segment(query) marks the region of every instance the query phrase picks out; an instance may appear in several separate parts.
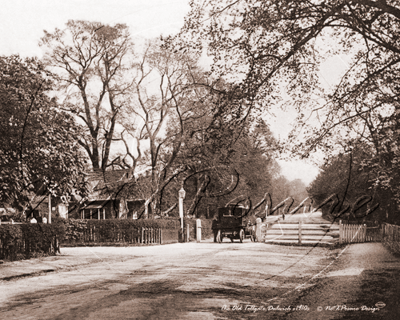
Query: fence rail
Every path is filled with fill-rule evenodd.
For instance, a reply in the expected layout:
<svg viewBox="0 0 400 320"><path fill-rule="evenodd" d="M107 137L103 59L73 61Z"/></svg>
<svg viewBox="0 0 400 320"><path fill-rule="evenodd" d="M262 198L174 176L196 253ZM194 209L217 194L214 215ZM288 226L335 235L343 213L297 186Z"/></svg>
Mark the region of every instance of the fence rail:
<svg viewBox="0 0 400 320"><path fill-rule="evenodd" d="M382 235L382 230L380 226L374 227L368 227L364 224L340 224L340 231L339 242L343 244L350 243L376 242L381 241Z"/></svg>
<svg viewBox="0 0 400 320"><path fill-rule="evenodd" d="M386 223L382 225L382 241L383 245L387 247L392 251L398 253L400 253L400 226L388 224Z"/></svg>
<svg viewBox="0 0 400 320"><path fill-rule="evenodd" d="M47 254L54 254L60 251L59 245L59 241L57 236L53 236L46 241L45 245L41 244L40 246L35 242L25 237L22 241L13 242L9 243L0 238L0 259L16 260L18 255L24 255L24 257L28 257L37 253L41 252Z"/></svg>
<svg viewBox="0 0 400 320"><path fill-rule="evenodd" d="M63 245L74 244L97 244L101 243L114 244L120 243L127 244L162 244L174 242L179 242L178 234L179 230L175 229L166 229L146 227L136 228L131 228L128 230L113 230L98 228L94 226L83 230L81 236L77 239L63 241Z"/></svg>
<svg viewBox="0 0 400 320"><path fill-rule="evenodd" d="M344 243L360 243L365 242L366 236L366 225L341 224L340 223L339 236L339 242L343 244Z"/></svg>
<svg viewBox="0 0 400 320"><path fill-rule="evenodd" d="M260 237L262 241L274 243L296 243L300 244L305 243L317 243L334 244L338 242L342 244L351 243L374 242L379 242L382 238L382 231L381 227L368 227L364 224L330 224L312 223L292 222L280 222L266 224L262 224L261 227Z"/></svg>
<svg viewBox="0 0 400 320"><path fill-rule="evenodd" d="M287 243L310 244L320 243L325 244L331 244L336 242L339 236L339 229L337 225L307 223L299 222L281 222L265 224L261 225L260 237L262 241L273 243Z"/></svg>

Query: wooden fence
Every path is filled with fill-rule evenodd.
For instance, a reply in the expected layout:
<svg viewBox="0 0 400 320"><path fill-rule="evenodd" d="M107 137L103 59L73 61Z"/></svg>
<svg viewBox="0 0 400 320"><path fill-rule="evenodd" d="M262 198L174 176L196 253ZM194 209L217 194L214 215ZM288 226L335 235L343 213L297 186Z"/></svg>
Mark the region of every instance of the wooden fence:
<svg viewBox="0 0 400 320"><path fill-rule="evenodd" d="M332 224L310 223L305 224L301 222L280 221L272 223L260 225L261 231L259 236L262 241L273 243L283 243L314 244L318 243L325 244L334 244L339 242L341 244L352 243L375 242L381 241L382 235L382 231L381 227L368 227L364 224Z"/></svg>
<svg viewBox="0 0 400 320"><path fill-rule="evenodd" d="M83 230L83 232L78 239L63 241L63 245L67 245L83 244L87 245L102 244L112 245L121 244L161 244L178 242L179 238L179 229L166 229L145 227L139 228L131 228L128 230L124 230L108 232L94 226Z"/></svg>
<svg viewBox="0 0 400 320"><path fill-rule="evenodd" d="M388 224L386 223L382 225L382 241L383 245L387 247L394 252L399 253L400 253L400 226Z"/></svg>
<svg viewBox="0 0 400 320"><path fill-rule="evenodd" d="M283 243L314 244L318 243L325 244L331 244L337 242L339 235L339 229L338 225L330 224L325 224L309 223L305 224L301 222L290 222L281 221L273 223L265 224L261 225L261 231L260 233L261 241L272 243Z"/></svg>
<svg viewBox="0 0 400 320"><path fill-rule="evenodd" d="M339 241L341 244L352 243L376 242L381 241L382 230L380 226L372 227L368 227L364 224L340 224L339 237Z"/></svg>
<svg viewBox="0 0 400 320"><path fill-rule="evenodd" d="M18 255L22 255L24 258L28 258L33 255L40 253L47 254L56 254L56 252L60 252L60 246L59 241L57 235L48 239L43 243L39 245L27 238L17 242L8 243L4 241L0 238L0 259L16 260Z"/></svg>

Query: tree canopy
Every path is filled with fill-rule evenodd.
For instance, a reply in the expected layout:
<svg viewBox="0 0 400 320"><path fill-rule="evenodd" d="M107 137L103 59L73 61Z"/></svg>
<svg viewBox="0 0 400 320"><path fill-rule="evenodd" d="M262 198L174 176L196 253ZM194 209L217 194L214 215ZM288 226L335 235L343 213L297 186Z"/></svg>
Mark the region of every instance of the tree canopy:
<svg viewBox="0 0 400 320"><path fill-rule="evenodd" d="M38 192L46 194L49 192L61 195L68 193L85 191L80 182L84 168L83 158L76 140L80 131L71 116L61 111L58 106L56 99L50 98L50 94L53 89L51 76L37 59L28 58L24 60L17 56L0 57L0 106L0 162L0 202L12 204L17 208L24 209L28 206Z"/></svg>
<svg viewBox="0 0 400 320"><path fill-rule="evenodd" d="M220 77L240 88L242 106L248 110L258 108L265 110L281 98L283 92L288 96L289 104L298 110L297 125L289 141L294 147L292 151L306 158L315 148L322 148L328 155L339 146L362 142L372 147L373 157L369 159L370 168L374 170L375 187L391 189L398 200L400 193L397 183L398 171L399 112L400 12L400 2L381 0L374 1L362 0L308 1L302 0L267 0L227 1L193 1L183 29L176 43L178 48L187 48L198 51L206 51L213 59L211 76ZM327 88L322 85L319 70L327 57L340 54L347 57L349 62L338 82ZM299 134L304 138L303 142L298 139Z"/></svg>
<svg viewBox="0 0 400 320"><path fill-rule="evenodd" d="M132 45L127 25L118 24L112 26L97 22L79 21L69 20L64 30L57 29L52 33L45 31L45 35L41 40L41 46L47 50L44 60L47 66L51 68L56 76L59 92L64 94L62 108L80 119L83 123L84 132L77 141L83 147L91 161L93 169L100 168L104 170L110 165L111 144L116 138L116 131L121 132L125 123L124 118L124 110L128 104L126 93L132 89L132 78L128 75L129 60L127 59L132 51Z"/></svg>

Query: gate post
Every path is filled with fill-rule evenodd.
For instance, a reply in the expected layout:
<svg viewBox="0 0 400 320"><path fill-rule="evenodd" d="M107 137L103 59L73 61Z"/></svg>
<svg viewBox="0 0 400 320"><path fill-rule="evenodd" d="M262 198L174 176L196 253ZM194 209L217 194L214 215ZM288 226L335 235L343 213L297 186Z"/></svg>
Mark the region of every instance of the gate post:
<svg viewBox="0 0 400 320"><path fill-rule="evenodd" d="M201 242L201 221L200 219L196 219L196 240L197 242Z"/></svg>
<svg viewBox="0 0 400 320"><path fill-rule="evenodd" d="M260 241L264 240L262 238L261 232L262 224L262 220L259 218L257 218L256 221L256 241Z"/></svg>
<svg viewBox="0 0 400 320"><path fill-rule="evenodd" d="M298 232L298 243L301 244L302 242L302 221L299 221Z"/></svg>

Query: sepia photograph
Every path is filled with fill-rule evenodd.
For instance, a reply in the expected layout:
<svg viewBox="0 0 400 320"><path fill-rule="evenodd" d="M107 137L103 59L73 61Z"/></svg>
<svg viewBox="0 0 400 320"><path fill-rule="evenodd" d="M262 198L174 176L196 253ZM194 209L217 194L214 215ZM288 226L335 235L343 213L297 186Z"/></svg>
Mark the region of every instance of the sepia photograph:
<svg viewBox="0 0 400 320"><path fill-rule="evenodd" d="M0 319L14 320L125 319L247 320L258 319L324 320L347 319L400 319L400 0L18 0L2 1L0 13Z"/></svg>

